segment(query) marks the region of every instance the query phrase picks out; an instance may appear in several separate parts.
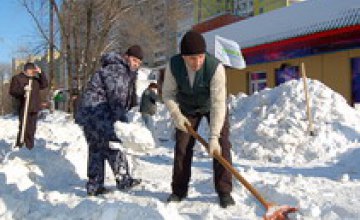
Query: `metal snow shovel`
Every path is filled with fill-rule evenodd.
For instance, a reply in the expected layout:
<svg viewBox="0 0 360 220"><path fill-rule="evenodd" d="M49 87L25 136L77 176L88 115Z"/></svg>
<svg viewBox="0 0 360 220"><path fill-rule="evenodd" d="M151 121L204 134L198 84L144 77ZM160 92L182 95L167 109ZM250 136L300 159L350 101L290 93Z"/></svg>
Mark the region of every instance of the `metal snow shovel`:
<svg viewBox="0 0 360 220"><path fill-rule="evenodd" d="M240 181L265 208L266 212L264 216L264 220L284 220L288 219L288 214L291 213L298 211L298 208L285 205L279 206L273 203L271 203L265 200L260 194L242 175L227 161L218 153L220 152L215 151L213 157L216 159L228 170ZM186 124L185 125L190 134L203 145L207 149L209 148L208 143L195 131L194 131L192 127Z"/></svg>
<svg viewBox="0 0 360 220"><path fill-rule="evenodd" d="M21 146L23 146L24 142L26 126L27 126L28 106L29 107L31 92L32 88L33 78L30 77L28 86L30 89L31 90L27 90L25 94L26 99L25 101L25 105L23 117L23 124L21 132L20 143Z"/></svg>

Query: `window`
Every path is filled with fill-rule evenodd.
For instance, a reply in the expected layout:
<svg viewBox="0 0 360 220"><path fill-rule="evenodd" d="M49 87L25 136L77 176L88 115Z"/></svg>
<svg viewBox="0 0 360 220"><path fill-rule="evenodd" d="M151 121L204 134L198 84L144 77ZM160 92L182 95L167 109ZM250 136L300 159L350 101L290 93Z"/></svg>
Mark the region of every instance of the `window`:
<svg viewBox="0 0 360 220"><path fill-rule="evenodd" d="M249 75L249 94L254 94L254 93L262 90L266 88L267 85L266 72L262 72L262 71L260 72L250 72Z"/></svg>
<svg viewBox="0 0 360 220"><path fill-rule="evenodd" d="M288 64L282 64L281 67L275 70L275 75L276 85L279 85L286 82L290 80L297 79L299 78L299 67L297 66L291 66Z"/></svg>
<svg viewBox="0 0 360 220"><path fill-rule="evenodd" d="M352 79L352 101L355 107L360 107L358 106L360 103L360 57L356 57L351 59L351 63Z"/></svg>

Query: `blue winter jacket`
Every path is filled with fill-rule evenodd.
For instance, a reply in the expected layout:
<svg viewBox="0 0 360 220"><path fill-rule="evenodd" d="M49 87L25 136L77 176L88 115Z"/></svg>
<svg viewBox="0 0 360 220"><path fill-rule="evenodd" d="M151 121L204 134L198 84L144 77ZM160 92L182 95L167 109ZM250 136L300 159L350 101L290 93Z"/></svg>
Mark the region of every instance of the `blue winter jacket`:
<svg viewBox="0 0 360 220"><path fill-rule="evenodd" d="M100 138L110 141L119 141L114 132L114 122L119 121L128 122L126 114L136 103L136 93L135 84L137 72L131 71L127 63L118 53L112 52L113 53L104 54L101 59L102 66L92 77L84 91L81 97L80 103L75 118L75 122L81 126L86 130L98 133Z"/></svg>

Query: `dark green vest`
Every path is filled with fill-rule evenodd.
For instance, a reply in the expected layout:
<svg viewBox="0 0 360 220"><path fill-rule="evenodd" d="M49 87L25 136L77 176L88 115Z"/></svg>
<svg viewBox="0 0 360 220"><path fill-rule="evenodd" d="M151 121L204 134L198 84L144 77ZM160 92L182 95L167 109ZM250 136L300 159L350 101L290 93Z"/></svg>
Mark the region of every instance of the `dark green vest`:
<svg viewBox="0 0 360 220"><path fill-rule="evenodd" d="M185 114L192 115L198 113L206 113L210 111L210 83L219 63L219 61L213 56L207 53L203 67L196 73L193 86L191 88L185 63L181 55L176 55L171 58L170 63L171 70L176 81L178 91L176 95L177 101L181 110Z"/></svg>

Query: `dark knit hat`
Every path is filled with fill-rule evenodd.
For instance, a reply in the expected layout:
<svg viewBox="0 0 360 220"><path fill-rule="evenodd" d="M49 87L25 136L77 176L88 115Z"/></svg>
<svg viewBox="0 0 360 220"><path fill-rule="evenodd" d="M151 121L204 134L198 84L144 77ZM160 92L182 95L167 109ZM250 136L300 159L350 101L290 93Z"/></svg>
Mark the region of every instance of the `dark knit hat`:
<svg viewBox="0 0 360 220"><path fill-rule="evenodd" d="M191 55L202 54L206 52L206 45L205 40L201 34L195 31L191 30L184 35L181 41L180 49L181 55Z"/></svg>
<svg viewBox="0 0 360 220"><path fill-rule="evenodd" d="M36 69L36 65L35 64L31 62L27 62L24 66L24 71L27 71L29 69Z"/></svg>
<svg viewBox="0 0 360 220"><path fill-rule="evenodd" d="M141 60L143 59L143 52L140 46L138 45L134 45L130 47L129 47L125 54L129 56L132 56L137 58Z"/></svg>

